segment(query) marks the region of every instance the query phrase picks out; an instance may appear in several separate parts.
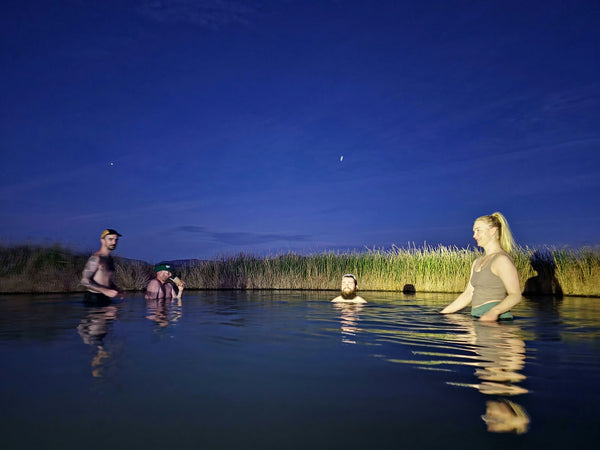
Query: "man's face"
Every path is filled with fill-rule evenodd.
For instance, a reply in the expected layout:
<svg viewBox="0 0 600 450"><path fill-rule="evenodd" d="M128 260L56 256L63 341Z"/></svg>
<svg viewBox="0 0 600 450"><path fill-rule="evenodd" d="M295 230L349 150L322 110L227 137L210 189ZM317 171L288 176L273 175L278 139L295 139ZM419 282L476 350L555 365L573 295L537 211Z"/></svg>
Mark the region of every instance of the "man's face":
<svg viewBox="0 0 600 450"><path fill-rule="evenodd" d="M164 283L165 282L171 277L172 273L170 271L164 270L160 270L162 271L157 272L157 279L162 282Z"/></svg>
<svg viewBox="0 0 600 450"><path fill-rule="evenodd" d="M116 235L108 235L103 238L102 237L103 244L107 249L111 251L115 249L117 245L119 237Z"/></svg>
<svg viewBox="0 0 600 450"><path fill-rule="evenodd" d="M341 291L344 296L350 296L356 293L357 289L356 288L356 284L354 279L350 277L342 277Z"/></svg>

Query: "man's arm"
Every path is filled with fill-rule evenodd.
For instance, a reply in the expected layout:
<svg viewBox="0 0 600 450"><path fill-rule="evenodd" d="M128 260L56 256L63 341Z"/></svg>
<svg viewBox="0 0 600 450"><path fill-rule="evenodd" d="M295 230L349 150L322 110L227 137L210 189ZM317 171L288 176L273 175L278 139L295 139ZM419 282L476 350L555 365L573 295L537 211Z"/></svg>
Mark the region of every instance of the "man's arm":
<svg viewBox="0 0 600 450"><path fill-rule="evenodd" d="M183 291L183 286L178 286L178 292L177 289L173 284L169 283L165 283L164 287L165 291L165 298L180 299L182 295Z"/></svg>
<svg viewBox="0 0 600 450"><path fill-rule="evenodd" d="M178 284L177 287L171 286L172 288L174 298L181 299L184 288L183 282L182 284Z"/></svg>

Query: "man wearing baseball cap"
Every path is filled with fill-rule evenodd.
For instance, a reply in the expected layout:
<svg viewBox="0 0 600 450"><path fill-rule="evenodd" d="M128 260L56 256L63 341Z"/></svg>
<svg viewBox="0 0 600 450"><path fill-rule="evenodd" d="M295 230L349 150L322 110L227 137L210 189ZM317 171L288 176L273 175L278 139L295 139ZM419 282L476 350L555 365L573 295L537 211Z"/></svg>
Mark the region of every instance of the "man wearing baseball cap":
<svg viewBox="0 0 600 450"><path fill-rule="evenodd" d="M110 303L111 299L122 294L113 281L115 269L114 262L111 253L117 246L118 240L121 235L113 229L105 229L100 235L101 248L88 259L82 274L81 284L88 290L84 297L84 302L94 304Z"/></svg>
<svg viewBox="0 0 600 450"><path fill-rule="evenodd" d="M181 299L184 287L184 283L177 277L173 277L172 266L166 263L162 263L155 266L156 277L150 281L146 289L145 297L147 300L170 299L174 298ZM177 285L178 292L175 292L174 286L170 283L167 282L170 280Z"/></svg>

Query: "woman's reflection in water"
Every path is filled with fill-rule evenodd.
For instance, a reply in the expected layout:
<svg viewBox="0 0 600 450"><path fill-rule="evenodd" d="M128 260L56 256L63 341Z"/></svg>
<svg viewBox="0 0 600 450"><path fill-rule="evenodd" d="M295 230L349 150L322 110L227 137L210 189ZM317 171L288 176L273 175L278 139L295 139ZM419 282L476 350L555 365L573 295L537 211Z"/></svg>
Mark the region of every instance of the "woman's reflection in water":
<svg viewBox="0 0 600 450"><path fill-rule="evenodd" d="M85 344L95 347L96 352L91 362L92 374L94 377L99 378L103 376L103 370L107 361L111 355L103 348L103 341L108 332L108 328L110 324L117 316L117 308L114 306L105 306L101 307L91 307L87 310L88 314L83 318L77 328L79 334Z"/></svg>
<svg viewBox="0 0 600 450"><path fill-rule="evenodd" d="M522 434L527 432L530 420L526 412L523 407L507 399L501 399L499 400L491 400L486 402L486 413L481 416L487 426L488 432L503 433L511 433Z"/></svg>
<svg viewBox="0 0 600 450"><path fill-rule="evenodd" d="M146 300L147 308L147 314L146 318L155 322L156 322L159 328L163 328L172 323L178 322L182 315L182 302L181 298L176 298Z"/></svg>
<svg viewBox="0 0 600 450"><path fill-rule="evenodd" d="M497 397L486 401L486 412L481 418L486 422L488 432L503 433L514 433L521 434L527 432L530 420L524 408L505 397L526 394L528 390L516 384L527 378L520 372L525 366L525 343L521 336L521 330L519 326L513 323L483 322L473 320L464 316L453 316L450 320L466 330L477 356L476 362L470 363L476 367L475 374L481 381L477 384L467 385L476 388L483 394Z"/></svg>
<svg viewBox="0 0 600 450"><path fill-rule="evenodd" d="M359 314L363 307L363 305L359 303L333 303L334 307L340 311L340 315L342 342L352 344L356 344L356 337L359 330L358 326Z"/></svg>

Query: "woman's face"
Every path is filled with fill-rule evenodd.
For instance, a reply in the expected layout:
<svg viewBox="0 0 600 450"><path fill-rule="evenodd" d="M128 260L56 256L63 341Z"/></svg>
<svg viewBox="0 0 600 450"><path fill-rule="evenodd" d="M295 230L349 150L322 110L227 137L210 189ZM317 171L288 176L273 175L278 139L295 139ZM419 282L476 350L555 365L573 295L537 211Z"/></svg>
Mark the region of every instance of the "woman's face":
<svg viewBox="0 0 600 450"><path fill-rule="evenodd" d="M483 247L490 242L490 240L495 238L497 234L497 228L491 226L487 223L483 221L475 221L473 228L473 237L476 241L478 246Z"/></svg>

